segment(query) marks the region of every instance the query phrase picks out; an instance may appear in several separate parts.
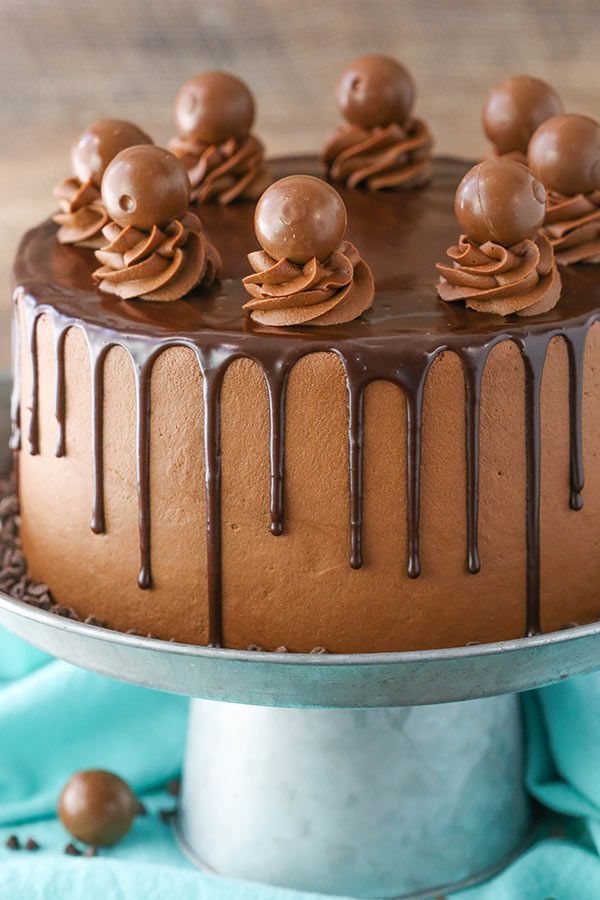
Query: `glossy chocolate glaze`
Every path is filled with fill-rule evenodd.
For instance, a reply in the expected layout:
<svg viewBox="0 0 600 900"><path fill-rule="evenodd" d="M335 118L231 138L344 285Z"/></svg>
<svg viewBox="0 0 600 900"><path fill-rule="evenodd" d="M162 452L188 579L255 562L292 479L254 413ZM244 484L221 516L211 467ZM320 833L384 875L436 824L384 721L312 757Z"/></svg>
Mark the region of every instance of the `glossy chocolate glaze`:
<svg viewBox="0 0 600 900"><path fill-rule="evenodd" d="M600 319L600 281L596 267L584 265L562 269L563 293L557 308L533 319L506 318L469 311L458 304L447 305L436 296L436 264L459 235L453 207L455 189L470 165L457 160L438 159L430 186L404 194L340 190L348 211L348 237L375 272L376 297L373 307L358 320L334 327L269 328L252 322L241 310L246 297L240 278L248 272L246 253L257 248L251 204L203 207L202 217L208 236L223 255L223 280L211 288L172 303L126 302L94 291L90 276L96 265L92 251L57 244L54 224L46 222L23 237L15 265L16 294L23 298L25 334L16 336L15 347L30 355L33 371L32 396L24 399L31 409L28 450L39 453L38 426L36 319L43 313L50 315L55 333L57 454L65 453L64 334L73 325L82 327L89 346L92 376L94 496L91 528L104 531L103 462L103 364L109 348L120 343L130 354L137 379L137 467L140 537L140 588L152 587L149 470L150 378L154 361L167 346L190 346L203 373L210 642L221 644L220 391L226 369L235 358L248 357L260 364L267 382L270 414L271 532L277 536L284 530L285 398L289 373L298 359L311 352L332 351L340 357L347 376L349 420L350 566L362 566L363 415L365 388L373 380L386 379L404 388L407 404L407 472L408 576L415 578L420 574L419 538L421 437L424 385L431 363L446 349L458 354L463 364L466 388L465 431L467 462L467 570L475 575L481 567L478 548L480 398L482 377L489 352L500 341L511 340L520 348L525 366L527 493L526 500L527 568L527 632L536 633L540 627L540 399L542 373L549 342L558 334L566 339L570 370L571 508L581 509L583 488L582 425L583 361L586 337L593 323ZM273 162L274 178L296 173L322 174L316 159L292 158ZM18 376L13 399L13 447L20 446Z"/></svg>

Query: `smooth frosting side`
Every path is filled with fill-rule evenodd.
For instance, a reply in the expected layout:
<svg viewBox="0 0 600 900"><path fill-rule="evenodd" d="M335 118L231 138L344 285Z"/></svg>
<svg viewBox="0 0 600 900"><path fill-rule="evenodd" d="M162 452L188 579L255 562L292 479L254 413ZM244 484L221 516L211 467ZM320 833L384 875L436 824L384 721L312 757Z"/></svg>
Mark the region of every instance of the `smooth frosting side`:
<svg viewBox="0 0 600 900"><path fill-rule="evenodd" d="M53 216L53 221L59 225L57 240L63 244L69 244L92 249L100 249L105 242L101 230L107 225L109 218L102 202L100 192L91 179L81 183L77 177L70 177L60 181L53 189L53 195L58 201L61 211Z"/></svg>
<svg viewBox="0 0 600 900"><path fill-rule="evenodd" d="M202 203L217 202L225 206L237 199L256 200L261 195L271 181L265 161L264 145L255 136L250 135L241 140L231 139L219 145L214 145L198 142L189 137L175 136L169 143L169 150L178 156L187 168L190 181L192 202Z"/></svg>
<svg viewBox="0 0 600 900"><path fill-rule="evenodd" d="M216 249L208 240L203 232L200 220L191 213L186 213L182 218L171 222L164 230L154 226L150 232L145 232L132 226L122 227L112 222L103 229L103 235L108 242L101 250L96 250L96 257L102 265L92 275L100 290L123 299L139 298L144 300L171 301L179 299L197 286L210 286L221 272L221 259Z"/></svg>
<svg viewBox="0 0 600 900"><path fill-rule="evenodd" d="M358 125L344 125L337 129L325 145L323 152L323 159L328 168L332 180L345 183L349 188L364 187L370 190L399 190L418 187L431 179L433 139L426 123L418 119L412 119L404 127L395 123L383 128L366 129Z"/></svg>
<svg viewBox="0 0 600 900"><path fill-rule="evenodd" d="M600 190L586 195L580 194L569 197L550 191L548 192L547 209L543 229L554 249L557 261L565 265L583 262L600 263Z"/></svg>
<svg viewBox="0 0 600 900"><path fill-rule="evenodd" d="M461 235L458 245L449 247L447 254L452 261L451 265L437 263L440 278L437 291L441 299L448 302L463 301L468 308L475 310L504 316L514 314L521 316L533 316L552 310L560 298L561 284L551 244L544 235L539 234L534 240L526 239L508 248L489 241L480 246L470 241L466 235Z"/></svg>
<svg viewBox="0 0 600 900"><path fill-rule="evenodd" d="M253 298L244 305L254 321L264 325L285 326L306 324L317 325L333 325L351 321L359 316L372 305L374 297L374 282L370 268L361 258L353 244L346 241L324 262L319 262L315 257L302 266L285 259L277 261L263 250L250 253L248 259L255 273L243 279L244 287Z"/></svg>

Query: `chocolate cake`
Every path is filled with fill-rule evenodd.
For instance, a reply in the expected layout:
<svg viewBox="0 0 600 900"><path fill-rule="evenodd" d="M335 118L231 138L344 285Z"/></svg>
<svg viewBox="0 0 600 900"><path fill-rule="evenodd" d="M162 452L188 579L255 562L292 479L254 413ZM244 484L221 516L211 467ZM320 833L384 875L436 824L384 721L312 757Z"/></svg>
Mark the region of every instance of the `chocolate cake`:
<svg viewBox="0 0 600 900"><path fill-rule="evenodd" d="M102 234L94 233L94 248L56 239L60 222L48 220L24 235L15 261L13 443L17 458L22 542L31 577L50 587L56 603L119 630L221 647L366 652L422 649L510 639L600 618L600 325L600 269L587 261L557 267L544 187L525 166L506 157L477 165L432 155L426 126L410 119L415 87L404 69L367 57L347 70L342 109L348 121L322 158L295 157L270 160L243 154L255 113L241 83L196 79L179 96L195 149L177 157L148 143L119 150L90 201ZM231 93L227 122L203 131L202 109L226 89ZM391 70L396 87L379 105L372 99ZM237 104L246 111L243 129L229 115ZM253 190L268 186L255 208Z"/></svg>
<svg viewBox="0 0 600 900"><path fill-rule="evenodd" d="M20 350L13 409L18 462L23 544L33 576L50 585L58 600L113 627L198 643L308 650L318 645L333 652L414 649L505 639L599 617L600 474L595 462L600 446L600 277L594 265L562 269L562 298L552 311L527 320L478 313L438 299L436 264L458 236L453 194L469 165L456 160L436 159L430 185L404 195L340 189L348 214L348 237L371 266L375 281L375 303L361 318L339 326L274 328L256 323L241 309L248 298L241 280L249 271L246 255L256 249L252 204L204 207L204 231L223 256L222 280L170 304L127 301L94 290L91 276L97 264L90 250L58 244L52 221L26 234L15 261L16 328ZM322 174L317 160L299 158L274 161L274 177L297 173Z"/></svg>

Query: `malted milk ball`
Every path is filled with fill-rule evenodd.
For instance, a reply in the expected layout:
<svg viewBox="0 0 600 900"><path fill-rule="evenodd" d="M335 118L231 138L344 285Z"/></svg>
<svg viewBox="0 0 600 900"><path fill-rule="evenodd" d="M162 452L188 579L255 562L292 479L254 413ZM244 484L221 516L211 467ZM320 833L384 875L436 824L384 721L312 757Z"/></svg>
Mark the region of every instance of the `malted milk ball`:
<svg viewBox="0 0 600 900"><path fill-rule="evenodd" d="M455 196L455 213L462 230L474 242L480 245L489 241L508 247L525 239L535 237L544 220L546 195L545 188L526 166L514 161L500 159L484 161L469 170L460 183Z"/></svg>
<svg viewBox="0 0 600 900"><path fill-rule="evenodd" d="M345 206L338 192L326 182L313 176L297 175L283 178L270 186L260 198L256 207L254 220L256 236L264 250L278 261L285 258L301 266L314 257L323 262L338 247L344 236L347 224L347 216Z"/></svg>

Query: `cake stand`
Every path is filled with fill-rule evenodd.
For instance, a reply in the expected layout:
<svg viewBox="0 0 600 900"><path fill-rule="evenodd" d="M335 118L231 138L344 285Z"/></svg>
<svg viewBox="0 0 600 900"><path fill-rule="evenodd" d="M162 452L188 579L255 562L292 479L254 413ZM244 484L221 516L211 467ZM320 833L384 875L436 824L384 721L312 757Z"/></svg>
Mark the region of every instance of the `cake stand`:
<svg viewBox="0 0 600 900"><path fill-rule="evenodd" d="M183 850L194 863L219 874L300 889L356 897L425 897L470 884L492 874L523 848L530 832L531 814L523 783L523 739L517 693L600 668L600 623L518 640L450 649L385 654L317 655L239 651L192 646L124 634L58 617L0 593L0 624L39 648L76 665L126 681L191 697L190 721L176 833ZM0 383L0 403L5 411L6 389ZM0 416L0 434L6 417Z"/></svg>
<svg viewBox="0 0 600 900"><path fill-rule="evenodd" d="M381 654L321 656L216 650L127 635L57 617L0 594L0 623L41 649L84 668L152 688L188 695L193 698L176 836L190 859L217 873L301 889L364 897L425 896L485 877L503 865L527 840L531 816L523 785L523 745L518 703L515 693L592 670L600 665L600 623L511 642L433 651Z"/></svg>

